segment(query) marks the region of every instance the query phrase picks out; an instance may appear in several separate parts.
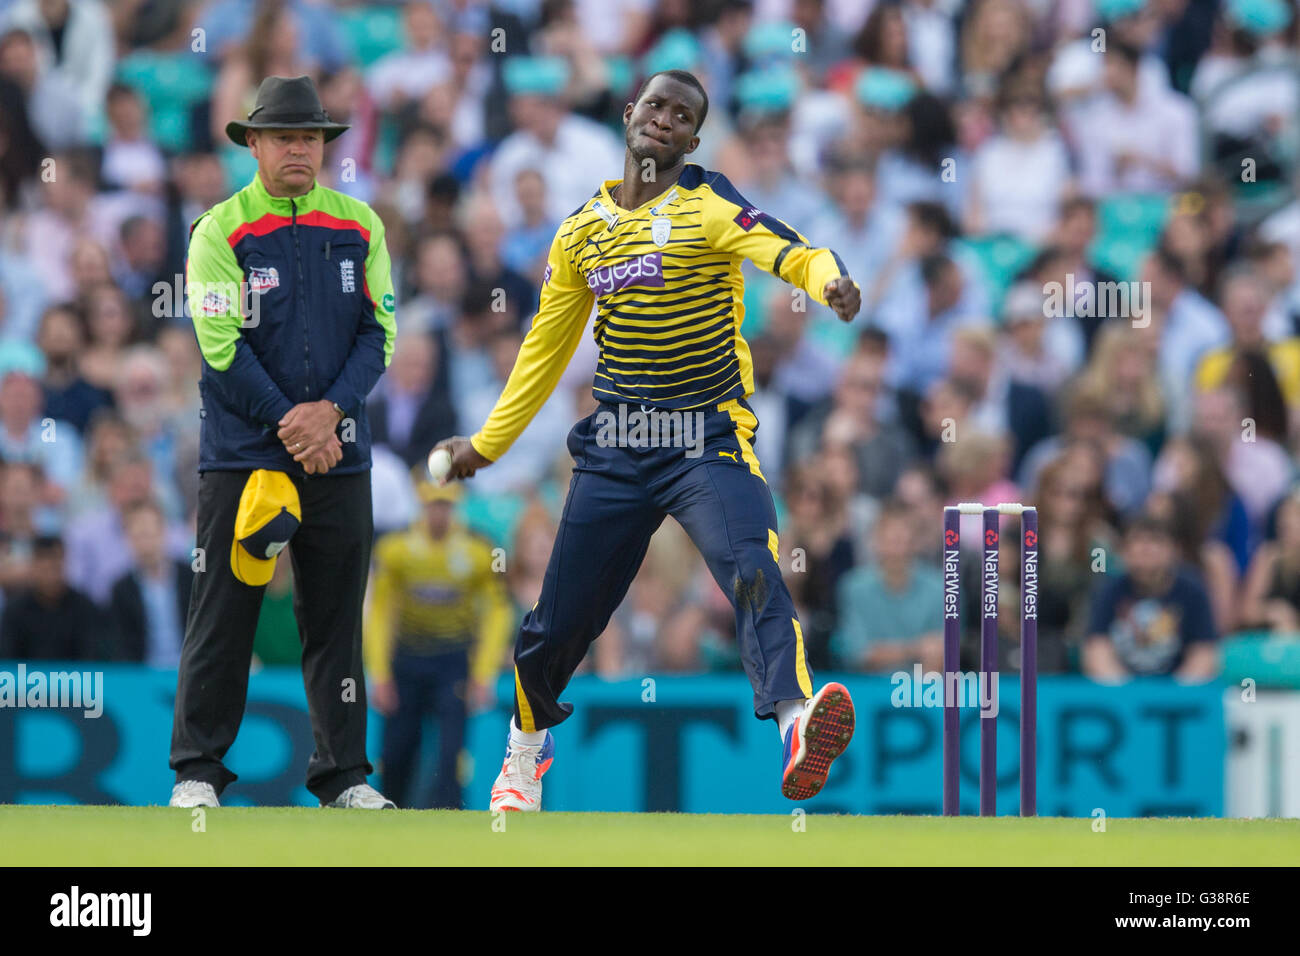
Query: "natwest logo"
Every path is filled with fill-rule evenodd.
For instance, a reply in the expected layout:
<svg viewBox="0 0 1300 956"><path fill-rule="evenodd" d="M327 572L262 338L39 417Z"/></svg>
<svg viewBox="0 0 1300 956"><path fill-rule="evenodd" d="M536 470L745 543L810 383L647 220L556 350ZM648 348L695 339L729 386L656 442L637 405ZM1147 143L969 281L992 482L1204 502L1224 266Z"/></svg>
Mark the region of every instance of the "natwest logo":
<svg viewBox="0 0 1300 956"><path fill-rule="evenodd" d="M761 211L755 207L750 206L742 210L733 220L745 231L749 231L754 225L758 223L762 215Z"/></svg>
<svg viewBox="0 0 1300 956"><path fill-rule="evenodd" d="M652 287L661 287L665 285L662 267L662 253L656 252L629 259L607 266L599 266L586 273L586 280L590 289L598 296L606 295L633 285Z"/></svg>

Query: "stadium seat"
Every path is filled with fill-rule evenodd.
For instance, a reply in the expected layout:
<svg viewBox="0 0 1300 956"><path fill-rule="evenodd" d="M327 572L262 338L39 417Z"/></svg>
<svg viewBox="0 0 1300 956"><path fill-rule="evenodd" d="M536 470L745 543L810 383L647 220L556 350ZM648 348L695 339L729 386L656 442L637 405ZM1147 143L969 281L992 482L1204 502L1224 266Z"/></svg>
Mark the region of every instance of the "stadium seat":
<svg viewBox="0 0 1300 956"><path fill-rule="evenodd" d="M394 6L374 6L366 5L347 10L340 10L337 14L344 32L350 37L355 60L362 66L368 66L383 56L402 48L402 37L401 8Z"/></svg>
<svg viewBox="0 0 1300 956"><path fill-rule="evenodd" d="M252 156L249 150L223 144L218 150L226 176L227 185L232 191L236 191L249 183L257 170L257 161Z"/></svg>
<svg viewBox="0 0 1300 956"><path fill-rule="evenodd" d="M839 358L849 355L855 348L861 329L854 323L845 323L840 321L827 309L817 306L817 311L807 327L807 337L829 355Z"/></svg>
<svg viewBox="0 0 1300 956"><path fill-rule="evenodd" d="M1223 642L1223 676L1226 684L1239 686L1244 679L1254 680L1260 688L1283 689L1300 689L1300 642L1295 635L1275 635L1264 632L1249 632L1233 636Z"/></svg>
<svg viewBox="0 0 1300 956"><path fill-rule="evenodd" d="M525 497L515 494L500 494L486 495L469 492L462 501L461 516L467 526L489 538L495 545L508 547L516 524L526 505Z"/></svg>
<svg viewBox="0 0 1300 956"><path fill-rule="evenodd" d="M986 281L990 305L996 313L1006 289L1021 269L1029 263L1036 251L1033 245L1015 236L1001 234L987 236L969 237L959 240L959 244L967 250L978 260Z"/></svg>
<svg viewBox="0 0 1300 956"><path fill-rule="evenodd" d="M214 79L212 72L188 53L161 53L139 49L119 61L116 78L136 90L148 106L152 137L159 147L171 153L186 152L192 145L191 111L209 96Z"/></svg>
<svg viewBox="0 0 1300 956"><path fill-rule="evenodd" d="M633 87L637 74L636 66L630 58L625 56L609 56L605 60L610 90L616 98L626 95L630 95L634 92Z"/></svg>
<svg viewBox="0 0 1300 956"><path fill-rule="evenodd" d="M1160 234L1169 215L1171 200L1167 194L1126 194L1102 198L1097 205L1097 235L1107 241L1124 237L1154 245Z"/></svg>
<svg viewBox="0 0 1300 956"><path fill-rule="evenodd" d="M1128 236L1119 235L1110 237L1098 237L1090 247L1089 258L1094 265L1112 273L1121 281L1135 280L1138 276L1143 258L1147 255L1154 246L1156 242Z"/></svg>
<svg viewBox="0 0 1300 956"><path fill-rule="evenodd" d="M1143 259L1156 244L1171 212L1173 200L1171 196L1162 194L1122 194L1099 199L1097 205L1097 232L1089 252L1089 258L1095 265L1112 273L1121 281L1136 280Z"/></svg>

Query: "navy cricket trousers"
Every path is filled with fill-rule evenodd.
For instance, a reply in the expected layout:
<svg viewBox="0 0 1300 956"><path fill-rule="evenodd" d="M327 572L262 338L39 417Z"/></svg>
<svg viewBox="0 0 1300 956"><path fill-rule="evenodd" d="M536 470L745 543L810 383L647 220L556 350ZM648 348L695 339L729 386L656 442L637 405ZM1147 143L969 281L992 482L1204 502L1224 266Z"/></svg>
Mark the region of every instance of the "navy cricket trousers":
<svg viewBox="0 0 1300 956"><path fill-rule="evenodd" d="M462 792L458 776L459 757L464 745L468 714L465 694L469 673L469 654L466 646L420 655L399 646L393 655L392 672L398 695L398 709L384 723L382 751L382 790L398 806L408 809L461 809ZM415 773L418 767L424 722L430 714L437 723L439 742L437 768L431 801L413 788Z"/></svg>
<svg viewBox="0 0 1300 956"><path fill-rule="evenodd" d="M650 406L603 404L571 429L567 442L575 467L538 602L524 617L515 647L515 721L520 730L535 731L556 725L572 714L572 706L557 699L625 595L644 558L651 537L668 514L674 516L701 552L712 575L733 604L740 655L754 691L753 704L757 718L772 718L777 701L812 697L811 674L794 605L780 573L775 507L751 443L758 424L750 406L740 399L679 413L702 427L702 435L682 429L671 433L694 447L665 447L664 426L658 428L659 448L635 428L635 413L651 411ZM624 431L617 428L620 414L629 425Z"/></svg>

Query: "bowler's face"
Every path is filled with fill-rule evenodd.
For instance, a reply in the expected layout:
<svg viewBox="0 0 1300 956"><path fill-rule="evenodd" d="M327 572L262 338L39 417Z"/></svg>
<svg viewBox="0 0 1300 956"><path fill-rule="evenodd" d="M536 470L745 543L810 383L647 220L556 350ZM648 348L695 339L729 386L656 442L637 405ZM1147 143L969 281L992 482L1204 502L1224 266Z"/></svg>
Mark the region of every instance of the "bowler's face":
<svg viewBox="0 0 1300 956"><path fill-rule="evenodd" d="M296 196L304 194L312 188L323 161L324 133L318 129L267 129L249 132L248 139L251 153L258 162L260 173L270 194L280 196Z"/></svg>
<svg viewBox="0 0 1300 956"><path fill-rule="evenodd" d="M697 119L703 108L703 99L695 88L668 76L660 75L651 80L636 103L628 104L624 112L627 146L636 159L652 158L657 169L669 169L698 146L699 140L696 135Z"/></svg>

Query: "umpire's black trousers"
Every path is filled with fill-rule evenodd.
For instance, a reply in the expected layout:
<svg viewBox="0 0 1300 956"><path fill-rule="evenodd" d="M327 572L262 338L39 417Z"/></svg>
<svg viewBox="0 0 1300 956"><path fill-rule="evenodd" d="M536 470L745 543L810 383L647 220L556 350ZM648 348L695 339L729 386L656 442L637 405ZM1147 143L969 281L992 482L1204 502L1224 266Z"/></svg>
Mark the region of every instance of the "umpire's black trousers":
<svg viewBox="0 0 1300 956"><path fill-rule="evenodd" d="M370 473L293 478L300 495L302 523L288 545L294 576L294 605L303 652L302 669L316 747L307 769L307 788L323 802L330 802L348 787L365 782L372 769L365 756L366 702L362 660L362 611L373 533ZM246 585L235 578L229 562L238 502L251 471L207 471L200 476L196 541L205 554L205 568L194 576L179 670L170 760L177 779L208 782L219 792L237 777L221 761L234 741L244 713L255 631L265 588Z"/></svg>

